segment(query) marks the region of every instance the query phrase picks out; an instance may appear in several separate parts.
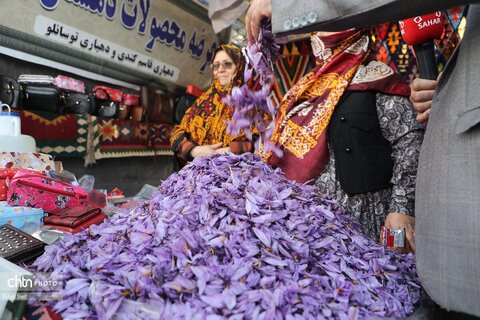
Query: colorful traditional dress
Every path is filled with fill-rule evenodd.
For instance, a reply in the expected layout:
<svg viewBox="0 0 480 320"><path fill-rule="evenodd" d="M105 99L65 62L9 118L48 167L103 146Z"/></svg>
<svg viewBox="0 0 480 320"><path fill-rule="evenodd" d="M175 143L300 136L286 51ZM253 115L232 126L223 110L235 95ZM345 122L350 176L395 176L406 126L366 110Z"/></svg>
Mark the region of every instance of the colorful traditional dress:
<svg viewBox="0 0 480 320"><path fill-rule="evenodd" d="M216 51L224 50L232 59L236 66L236 70L231 85L225 90L217 80L213 80L209 89L202 94L186 112L180 124L174 127L171 139L172 148L178 157L186 161L192 160L190 154L193 147L201 145L209 145L219 143L223 143L223 147L227 147L231 141L238 140L245 140L245 135L242 133L236 136L227 133L227 126L233 115L234 111L234 107L226 104L222 101L230 92L233 86L241 86L243 83L243 76L245 64L240 49L232 45L221 45Z"/></svg>

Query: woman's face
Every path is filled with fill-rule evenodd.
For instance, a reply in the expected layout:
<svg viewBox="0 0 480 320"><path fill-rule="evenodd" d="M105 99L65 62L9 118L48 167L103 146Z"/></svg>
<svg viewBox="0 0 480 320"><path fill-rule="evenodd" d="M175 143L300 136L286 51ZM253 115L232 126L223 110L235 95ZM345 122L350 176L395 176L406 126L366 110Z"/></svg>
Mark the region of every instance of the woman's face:
<svg viewBox="0 0 480 320"><path fill-rule="evenodd" d="M229 86L232 80L236 70L236 65L230 57L226 52L222 50L217 53L213 61L212 65L213 79L218 80L221 85L225 88Z"/></svg>

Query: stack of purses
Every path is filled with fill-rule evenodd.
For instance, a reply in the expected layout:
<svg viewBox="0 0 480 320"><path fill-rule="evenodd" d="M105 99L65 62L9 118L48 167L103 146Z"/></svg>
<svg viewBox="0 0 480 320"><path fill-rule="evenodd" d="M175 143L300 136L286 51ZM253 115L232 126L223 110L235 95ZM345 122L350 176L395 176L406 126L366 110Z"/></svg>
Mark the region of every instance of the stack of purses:
<svg viewBox="0 0 480 320"><path fill-rule="evenodd" d="M48 216L44 217L43 222L46 226L52 227L56 229L72 233L77 233L87 228L92 225L101 223L106 217L106 216L99 207L92 203L87 203L82 205L63 209L55 213L49 213Z"/></svg>
<svg viewBox="0 0 480 320"><path fill-rule="evenodd" d="M0 257L1 257L13 263L18 264L32 260L44 253L45 243L37 239L9 224L0 226Z"/></svg>

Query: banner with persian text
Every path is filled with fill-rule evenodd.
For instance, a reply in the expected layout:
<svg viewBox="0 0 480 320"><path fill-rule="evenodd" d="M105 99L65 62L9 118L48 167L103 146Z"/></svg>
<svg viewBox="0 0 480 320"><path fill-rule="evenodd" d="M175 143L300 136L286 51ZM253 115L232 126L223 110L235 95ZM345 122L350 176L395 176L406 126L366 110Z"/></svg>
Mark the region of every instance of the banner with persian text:
<svg viewBox="0 0 480 320"><path fill-rule="evenodd" d="M218 44L218 40L213 31L211 24L186 12L167 0L40 0L16 1L0 0L0 24L30 35L65 46L71 49L91 55L97 59L105 60L142 73L146 77L170 85L186 86L187 83L193 83L201 87L209 83L211 74L208 65L214 50Z"/></svg>

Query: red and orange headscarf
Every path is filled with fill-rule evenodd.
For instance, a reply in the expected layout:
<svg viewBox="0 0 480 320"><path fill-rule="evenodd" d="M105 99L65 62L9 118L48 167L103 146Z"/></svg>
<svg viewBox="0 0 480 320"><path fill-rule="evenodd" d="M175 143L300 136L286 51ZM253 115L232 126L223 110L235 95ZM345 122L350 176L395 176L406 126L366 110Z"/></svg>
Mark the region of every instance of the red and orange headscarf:
<svg viewBox="0 0 480 320"><path fill-rule="evenodd" d="M243 78L246 62L239 48L231 44L223 44L218 47L213 55L213 59L219 51L225 51L235 64L236 70L233 76L230 86L226 89L216 80L212 79L211 85L195 102L186 112L184 117L179 125L175 126L171 138L172 147L178 155L186 160L188 154L193 147L197 145L208 145L222 142L224 147L228 146L230 142L238 139L245 140L245 136L242 131L241 136L234 136L227 133L227 126L233 115L234 111L234 107L226 104L223 100L231 91L234 86L242 86L244 82Z"/></svg>
<svg viewBox="0 0 480 320"><path fill-rule="evenodd" d="M409 96L410 92L409 86L401 81L391 68L380 62L371 60L370 35L367 30L350 30L321 37L317 33L312 34L312 47L317 60L316 67L309 73L300 79L287 93L276 115L274 132L271 139L283 152L283 156L279 157L273 153L267 154L267 160L270 165L282 168L288 178L302 183L318 177L323 170L328 161L329 156L327 142L327 127L337 104L346 90L359 91L374 90L385 93L405 96Z"/></svg>

